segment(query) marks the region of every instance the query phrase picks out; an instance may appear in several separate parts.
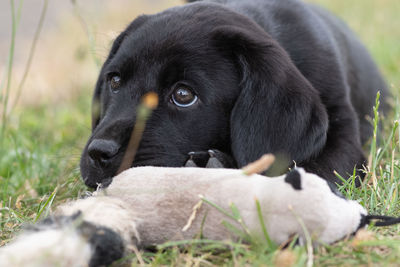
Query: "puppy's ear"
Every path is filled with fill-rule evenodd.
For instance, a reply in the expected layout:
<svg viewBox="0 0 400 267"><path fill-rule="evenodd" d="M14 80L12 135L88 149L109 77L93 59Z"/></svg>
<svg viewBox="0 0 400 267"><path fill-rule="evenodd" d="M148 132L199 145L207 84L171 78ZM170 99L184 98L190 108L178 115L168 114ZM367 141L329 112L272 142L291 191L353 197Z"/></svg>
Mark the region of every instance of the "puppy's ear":
<svg viewBox="0 0 400 267"><path fill-rule="evenodd" d="M327 138L328 118L326 110L322 103L318 92L299 71L283 48L258 26L254 25L247 25L250 27L232 26L223 26L216 28L213 37L221 51L235 58L238 67L241 74L240 92L231 114L231 141L233 155L240 167L256 160L267 152L282 155L286 158L286 168L294 162L301 164L308 159L318 155L324 146Z"/></svg>

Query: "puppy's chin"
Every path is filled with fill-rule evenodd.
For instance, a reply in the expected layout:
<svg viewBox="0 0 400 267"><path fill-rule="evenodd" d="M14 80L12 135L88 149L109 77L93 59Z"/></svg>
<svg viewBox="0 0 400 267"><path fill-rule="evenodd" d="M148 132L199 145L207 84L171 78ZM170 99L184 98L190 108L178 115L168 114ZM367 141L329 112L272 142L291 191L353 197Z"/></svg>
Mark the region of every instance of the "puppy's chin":
<svg viewBox="0 0 400 267"><path fill-rule="evenodd" d="M134 161L131 167L153 166L156 167L184 167L185 162L186 162L185 160L181 161L169 161L169 162L153 160L147 160L145 161Z"/></svg>
<svg viewBox="0 0 400 267"><path fill-rule="evenodd" d="M80 166L81 174L83 180L86 186L96 189L100 187L102 188L106 187L111 184L114 176L116 176L120 165L120 163L114 162L109 164L105 167L101 167L90 164L86 157L83 156L81 160ZM141 160L136 160L132 163L131 167L151 166L162 167L162 166L169 167L183 167L187 160L187 156L181 155L183 156L178 158L170 157L161 158L159 157L155 157L151 159Z"/></svg>
<svg viewBox="0 0 400 267"><path fill-rule="evenodd" d="M119 164L113 162L104 167L94 164L90 160L88 156L82 155L80 163L80 169L82 180L84 181L85 185L91 188L96 189L99 187L104 187L108 186L111 182L113 177L115 176L118 169Z"/></svg>
<svg viewBox="0 0 400 267"><path fill-rule="evenodd" d="M82 178L86 186L87 186L94 189L101 187L103 188L108 186L112 181L112 179L115 175L117 171L111 172L109 171L111 170L96 169L89 166L86 166L82 167L81 165L81 172Z"/></svg>

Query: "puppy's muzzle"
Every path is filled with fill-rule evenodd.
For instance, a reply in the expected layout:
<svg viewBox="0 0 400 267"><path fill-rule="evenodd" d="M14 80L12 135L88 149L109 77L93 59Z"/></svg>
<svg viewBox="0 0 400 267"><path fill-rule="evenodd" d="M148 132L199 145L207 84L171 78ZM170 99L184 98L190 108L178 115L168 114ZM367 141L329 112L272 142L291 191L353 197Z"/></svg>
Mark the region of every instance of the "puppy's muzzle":
<svg viewBox="0 0 400 267"><path fill-rule="evenodd" d="M88 153L91 165L99 167L105 167L110 164L113 160L113 158L117 155L119 150L121 146L119 144L112 140L100 139L96 139L92 140L88 147Z"/></svg>

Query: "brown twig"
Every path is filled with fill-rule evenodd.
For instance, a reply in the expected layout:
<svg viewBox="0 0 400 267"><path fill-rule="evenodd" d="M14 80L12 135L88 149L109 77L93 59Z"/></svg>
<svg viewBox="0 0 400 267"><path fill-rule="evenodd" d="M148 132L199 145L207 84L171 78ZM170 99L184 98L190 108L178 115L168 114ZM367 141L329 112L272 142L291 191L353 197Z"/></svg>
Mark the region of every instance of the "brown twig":
<svg viewBox="0 0 400 267"><path fill-rule="evenodd" d="M133 161L137 151L145 126L147 120L151 114L153 110L157 107L158 103L158 96L155 92L150 92L143 96L142 100L140 104L137 109L137 119L128 144L127 149L125 153L121 164L116 174L118 174L131 167Z"/></svg>
<svg viewBox="0 0 400 267"><path fill-rule="evenodd" d="M273 164L275 160L275 156L271 154L265 154L259 159L249 164L242 168L243 171L245 175L259 174L267 170Z"/></svg>

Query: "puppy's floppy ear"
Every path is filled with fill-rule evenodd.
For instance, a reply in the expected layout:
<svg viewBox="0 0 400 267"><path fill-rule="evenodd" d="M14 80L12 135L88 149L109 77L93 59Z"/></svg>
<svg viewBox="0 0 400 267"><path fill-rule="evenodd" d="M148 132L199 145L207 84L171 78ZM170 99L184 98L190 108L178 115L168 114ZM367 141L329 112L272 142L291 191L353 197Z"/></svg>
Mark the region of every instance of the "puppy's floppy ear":
<svg viewBox="0 0 400 267"><path fill-rule="evenodd" d="M256 160L266 153L283 154L287 160L285 164L287 168L294 161L300 164L308 159L318 155L324 146L327 138L328 118L325 108L322 103L318 92L304 76L299 71L283 48L266 33L256 25L246 25L246 27L238 26L223 26L216 28L213 34L213 38L222 52L234 57L240 70L241 75L240 92L231 114L231 135L232 153L240 167Z"/></svg>

